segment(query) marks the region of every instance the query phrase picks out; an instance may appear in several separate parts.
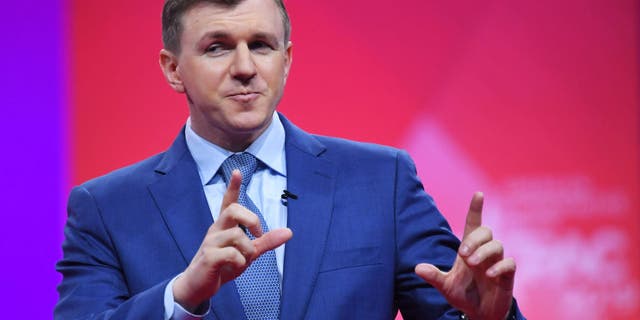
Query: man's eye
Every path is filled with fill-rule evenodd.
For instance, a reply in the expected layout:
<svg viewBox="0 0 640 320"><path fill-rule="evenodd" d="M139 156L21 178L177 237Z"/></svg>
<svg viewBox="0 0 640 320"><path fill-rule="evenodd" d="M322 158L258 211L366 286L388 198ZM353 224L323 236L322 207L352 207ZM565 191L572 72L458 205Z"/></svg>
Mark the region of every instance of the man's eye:
<svg viewBox="0 0 640 320"><path fill-rule="evenodd" d="M273 49L268 43L261 41L258 41L250 43L249 48L250 50L255 51L262 53L267 53Z"/></svg>
<svg viewBox="0 0 640 320"><path fill-rule="evenodd" d="M220 44L214 44L210 46L205 50L206 52L206 53L215 55L222 54L225 50L224 46Z"/></svg>

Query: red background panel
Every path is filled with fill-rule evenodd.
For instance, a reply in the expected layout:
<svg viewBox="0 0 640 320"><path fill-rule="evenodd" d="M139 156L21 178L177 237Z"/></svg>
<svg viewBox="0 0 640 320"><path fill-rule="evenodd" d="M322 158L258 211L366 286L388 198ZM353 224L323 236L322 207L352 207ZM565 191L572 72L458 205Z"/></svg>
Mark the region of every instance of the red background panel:
<svg viewBox="0 0 640 320"><path fill-rule="evenodd" d="M457 232L472 192L482 188L487 196L486 219L518 262L516 293L525 312L530 319L578 318L587 319L630 317L640 313L640 254L635 244L640 243L640 171L640 122L638 49L639 31L638 2L630 0L496 1L436 1L410 0L393 5L389 1L287 0L293 27L294 56L291 74L279 110L300 126L312 132L391 145L407 149L416 161L420 176ZM157 1L85 0L72 2L72 27L73 181L77 183L166 149L188 116L185 99L167 86L158 66L161 3Z"/></svg>

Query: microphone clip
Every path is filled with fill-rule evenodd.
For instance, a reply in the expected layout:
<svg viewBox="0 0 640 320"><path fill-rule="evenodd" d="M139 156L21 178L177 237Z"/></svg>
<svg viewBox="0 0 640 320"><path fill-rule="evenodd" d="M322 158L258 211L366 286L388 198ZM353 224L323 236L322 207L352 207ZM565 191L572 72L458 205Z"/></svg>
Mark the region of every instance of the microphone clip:
<svg viewBox="0 0 640 320"><path fill-rule="evenodd" d="M283 190L283 194L281 195L281 199L285 200L285 201L289 199L297 200L298 198L298 196L292 193L287 190Z"/></svg>

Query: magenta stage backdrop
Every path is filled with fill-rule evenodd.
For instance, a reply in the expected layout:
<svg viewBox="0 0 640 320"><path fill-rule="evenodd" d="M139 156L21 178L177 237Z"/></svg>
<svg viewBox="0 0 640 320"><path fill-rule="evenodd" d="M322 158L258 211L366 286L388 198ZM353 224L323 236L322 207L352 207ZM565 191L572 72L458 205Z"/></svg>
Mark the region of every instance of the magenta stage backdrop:
<svg viewBox="0 0 640 320"><path fill-rule="evenodd" d="M639 3L634 0L443 1L287 0L293 24L294 63L280 111L311 132L386 144L406 149L416 161L421 179L459 234L468 201L476 189L486 193L486 220L519 263L515 290L524 312L532 319L584 319L633 318L640 313L640 186ZM63 201L71 185L166 149L187 118L185 98L169 90L158 67L161 0L71 0L66 10L58 1L37 1L28 5L12 3L16 19L1 22L7 34L0 54L10 71L3 76L3 125L6 153L15 152L20 158L5 160L2 246L8 254L2 270L9 283L3 301L19 310L49 315L56 298L53 287L60 278L52 272L54 260L60 256L61 225L64 220Z"/></svg>

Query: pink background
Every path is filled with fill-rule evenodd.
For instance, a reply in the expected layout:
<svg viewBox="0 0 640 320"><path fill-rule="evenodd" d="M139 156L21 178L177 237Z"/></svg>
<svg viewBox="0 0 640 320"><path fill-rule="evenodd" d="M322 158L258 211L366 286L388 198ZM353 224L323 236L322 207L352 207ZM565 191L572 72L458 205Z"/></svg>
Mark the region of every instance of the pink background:
<svg viewBox="0 0 640 320"><path fill-rule="evenodd" d="M443 1L288 0L287 4L293 24L294 59L292 71L279 111L310 132L380 143L407 149L416 162L426 188L459 235L471 192L482 189L486 196L485 220L517 261L516 295L526 316L531 319L579 319L632 318L640 314L640 192L639 71L639 4L633 0ZM69 85L70 121L70 180L76 184L166 149L187 119L186 101L167 86L158 66L161 0L75 0L70 3Z"/></svg>

